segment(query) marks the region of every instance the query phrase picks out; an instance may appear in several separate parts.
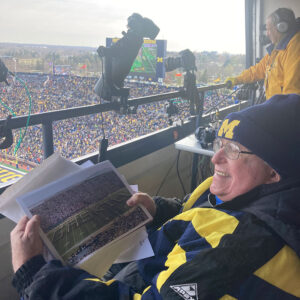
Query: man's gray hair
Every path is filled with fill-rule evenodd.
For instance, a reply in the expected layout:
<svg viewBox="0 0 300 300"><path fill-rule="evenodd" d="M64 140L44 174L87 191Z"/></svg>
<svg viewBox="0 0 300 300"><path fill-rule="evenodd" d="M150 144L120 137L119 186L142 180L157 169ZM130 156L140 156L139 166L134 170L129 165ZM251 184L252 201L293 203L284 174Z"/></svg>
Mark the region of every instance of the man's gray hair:
<svg viewBox="0 0 300 300"><path fill-rule="evenodd" d="M276 25L280 22L284 22L288 23L289 27L289 31L295 27L296 25L296 19L293 10L286 8L279 8L269 15L269 17L271 20L272 24Z"/></svg>

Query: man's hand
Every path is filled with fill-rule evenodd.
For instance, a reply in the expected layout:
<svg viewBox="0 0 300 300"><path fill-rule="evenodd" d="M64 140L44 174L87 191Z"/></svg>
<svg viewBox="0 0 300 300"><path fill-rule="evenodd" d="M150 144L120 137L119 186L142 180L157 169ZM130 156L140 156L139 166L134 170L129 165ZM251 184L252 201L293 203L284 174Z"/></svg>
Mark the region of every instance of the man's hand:
<svg viewBox="0 0 300 300"><path fill-rule="evenodd" d="M238 84L237 81L236 77L228 77L227 79L226 77L225 84L227 84L227 88L231 89L234 86Z"/></svg>
<svg viewBox="0 0 300 300"><path fill-rule="evenodd" d="M38 216L33 216L30 220L25 216L20 220L16 226L12 231L10 235L11 237L12 258L12 262L14 273L26 262L31 258L39 254L42 254L43 250L43 244L41 239L39 233L40 220Z"/></svg>
<svg viewBox="0 0 300 300"><path fill-rule="evenodd" d="M139 193L135 193L127 202L127 205L130 206L134 206L140 204L144 205L144 207L148 210L152 217L154 217L156 213L156 205L153 199L148 194L137 192Z"/></svg>

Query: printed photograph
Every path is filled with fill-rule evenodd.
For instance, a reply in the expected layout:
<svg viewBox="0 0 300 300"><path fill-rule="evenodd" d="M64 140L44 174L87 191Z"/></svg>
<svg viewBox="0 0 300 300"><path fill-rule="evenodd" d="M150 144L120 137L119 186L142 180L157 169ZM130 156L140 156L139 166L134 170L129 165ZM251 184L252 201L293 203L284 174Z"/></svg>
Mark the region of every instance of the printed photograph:
<svg viewBox="0 0 300 300"><path fill-rule="evenodd" d="M131 193L115 172L109 170L108 172L95 176L56 194L33 207L28 209L32 215L38 214L41 218L41 227L44 232L58 253L64 261L70 264L76 264L82 259L94 251L129 232L138 226L147 222L149 219L148 215L139 207L133 208L127 206L126 201L131 197Z"/></svg>

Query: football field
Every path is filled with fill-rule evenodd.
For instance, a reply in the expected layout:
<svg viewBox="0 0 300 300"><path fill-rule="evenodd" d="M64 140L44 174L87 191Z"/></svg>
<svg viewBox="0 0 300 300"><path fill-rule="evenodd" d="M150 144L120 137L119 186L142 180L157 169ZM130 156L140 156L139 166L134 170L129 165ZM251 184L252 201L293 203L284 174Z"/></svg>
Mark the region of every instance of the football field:
<svg viewBox="0 0 300 300"><path fill-rule="evenodd" d="M14 182L15 180L20 178L24 176L27 173L5 166L4 166L0 164L0 187L6 185L8 184L6 183Z"/></svg>

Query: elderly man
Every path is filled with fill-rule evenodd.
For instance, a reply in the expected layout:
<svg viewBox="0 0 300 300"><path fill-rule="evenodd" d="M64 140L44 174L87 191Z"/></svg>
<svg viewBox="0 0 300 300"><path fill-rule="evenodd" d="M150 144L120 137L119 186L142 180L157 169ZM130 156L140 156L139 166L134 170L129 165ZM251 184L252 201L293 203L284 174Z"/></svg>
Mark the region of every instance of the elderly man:
<svg viewBox="0 0 300 300"><path fill-rule="evenodd" d="M299 24L297 24L294 12L292 10L285 8L279 8L268 17L266 23L267 34L272 43L271 45L267 47L267 53L259 63L242 72L239 76L227 78L225 82L231 82L231 85L245 84L264 79L265 95L267 100L274 95L279 94L286 94L295 93L300 94L300 39Z"/></svg>
<svg viewBox="0 0 300 300"><path fill-rule="evenodd" d="M154 217L153 225L149 227L149 238L156 256L138 261L138 272L134 278L142 284L138 286L126 279L120 281L116 279L105 282L82 270L63 266L58 260L46 263L41 255L42 245L38 233L39 218L34 217L30 220L22 219L11 234L13 268L16 272L13 282L23 299L233 299L296 299L300 297L300 200L300 181L299 177L300 163L300 95L277 95L265 103L228 115L223 122L214 145L215 151L212 161L215 166L215 174L199 186L182 206L178 201L159 197L154 200L146 194L137 193L128 200L128 205L143 203Z"/></svg>

